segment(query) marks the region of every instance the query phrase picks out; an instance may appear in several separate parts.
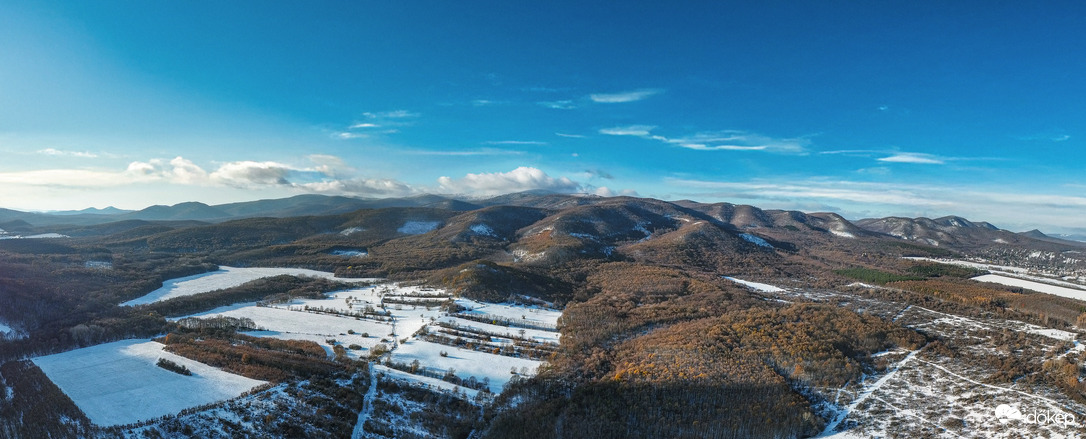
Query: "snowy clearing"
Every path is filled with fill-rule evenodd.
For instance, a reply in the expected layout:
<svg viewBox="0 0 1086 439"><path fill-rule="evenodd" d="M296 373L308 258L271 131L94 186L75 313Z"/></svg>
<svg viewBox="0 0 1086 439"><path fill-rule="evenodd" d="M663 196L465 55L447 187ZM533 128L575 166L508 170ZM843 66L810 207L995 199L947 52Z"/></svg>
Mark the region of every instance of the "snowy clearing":
<svg viewBox="0 0 1086 439"><path fill-rule="evenodd" d="M156 342L143 340L125 340L37 358L32 360L96 425L107 426L129 424L177 413L185 409L233 398L266 382L238 376L162 350L164 345ZM159 358L164 358L186 367L193 373L190 377L166 370L155 365Z"/></svg>
<svg viewBox="0 0 1086 439"><path fill-rule="evenodd" d="M406 221L404 225L397 229L399 233L412 235L423 234L433 231L441 224L437 221Z"/></svg>
<svg viewBox="0 0 1086 439"><path fill-rule="evenodd" d="M305 269L289 268L247 268L227 267L223 266L217 271L179 278L166 281L162 287L139 298L122 303L121 306L130 306L147 304L178 297L204 293L227 288L235 287L257 279L282 275L305 276L329 279L346 282L360 282L371 281L367 279L357 279L335 278L333 273Z"/></svg>
<svg viewBox="0 0 1086 439"><path fill-rule="evenodd" d="M778 292L785 292L786 290L772 285L755 282L747 281L727 276L724 276L724 278L736 283L743 285L753 290L761 292L773 293Z"/></svg>
<svg viewBox="0 0 1086 439"><path fill-rule="evenodd" d="M1035 291L1078 300L1086 300L1086 291L1078 289L1059 286L994 274L989 274L972 278L972 280L983 282L990 282L1008 286L1019 287L1029 289Z"/></svg>

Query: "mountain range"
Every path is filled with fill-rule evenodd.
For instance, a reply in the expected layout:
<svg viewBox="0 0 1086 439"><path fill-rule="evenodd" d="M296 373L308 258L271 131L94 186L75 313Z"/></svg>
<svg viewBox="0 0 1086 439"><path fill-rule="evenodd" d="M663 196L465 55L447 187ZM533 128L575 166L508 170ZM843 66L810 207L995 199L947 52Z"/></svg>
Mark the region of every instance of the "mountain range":
<svg viewBox="0 0 1086 439"><path fill-rule="evenodd" d="M24 212L0 208L0 228L10 233L43 233L52 232L84 234L96 234L153 223L178 225L201 223L217 223L248 218L280 218L342 214L363 209L404 208L429 208L460 212L472 211L492 206L511 206L553 210L582 206L613 207L618 199L632 202L638 199L622 197L612 198L525 192L482 199L460 199L434 195L422 195L404 198L366 199L340 196L308 195L215 205L193 202L180 203L172 206L154 205L134 212L113 208L52 212ZM937 247L974 248L995 244L1020 244L1026 241L1046 243L1059 246L1086 247L1074 236L1048 235L1038 230L1018 233L1004 230L985 221L973 221L956 216L948 216L934 219L893 217L864 219L850 221L834 213L809 213L787 210L764 210L754 206L725 203L703 203L687 200L669 202L647 199L639 199L652 204L669 206L667 215L680 215L684 212L738 231L763 229L810 230L845 238L867 236L887 235L904 240ZM120 222L111 227L87 227Z"/></svg>

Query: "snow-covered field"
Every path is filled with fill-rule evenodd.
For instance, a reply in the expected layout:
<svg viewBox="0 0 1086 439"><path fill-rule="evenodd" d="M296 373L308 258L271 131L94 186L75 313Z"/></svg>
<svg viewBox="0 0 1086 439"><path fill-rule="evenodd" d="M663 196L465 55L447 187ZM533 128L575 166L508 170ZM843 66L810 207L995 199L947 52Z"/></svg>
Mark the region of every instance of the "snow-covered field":
<svg viewBox="0 0 1086 439"><path fill-rule="evenodd" d="M486 323L450 316L446 316L439 319L438 321L455 325L464 328L468 328L510 338L515 337L521 337L540 342L558 343L560 334L556 332L544 330L503 326Z"/></svg>
<svg viewBox="0 0 1086 439"><path fill-rule="evenodd" d="M128 424L177 413L184 409L233 398L265 382L228 373L192 360L163 351L160 343L144 340L125 340L37 358L32 360L96 425L107 426ZM159 358L164 358L186 367L193 373L190 377L166 370L156 365Z"/></svg>
<svg viewBox="0 0 1086 439"><path fill-rule="evenodd" d="M499 393L512 376L511 369L516 367L518 374L523 372L526 376L534 376L542 362L533 360L497 355L412 339L400 345L392 353L393 362L408 364L417 359L428 370L444 372L451 368L455 370L455 374L462 378L475 377L478 381L489 378L489 389L495 394ZM446 352L448 356L440 356L441 352Z"/></svg>
<svg viewBox="0 0 1086 439"><path fill-rule="evenodd" d="M474 399L479 391L472 389L456 385L439 379L417 375L384 366L377 364L371 366L376 373L382 373L394 379L409 381L419 385L425 386L434 389L451 392L456 391L465 394L468 399Z"/></svg>
<svg viewBox="0 0 1086 439"><path fill-rule="evenodd" d="M514 321L522 321L526 323L547 327L555 327L562 311L530 306L485 303L463 298L456 300L457 304L468 309L464 314L486 315Z"/></svg>
<svg viewBox="0 0 1086 439"><path fill-rule="evenodd" d="M1029 270L1017 267L998 265L979 262L945 259L941 259L922 257L904 257L903 259L918 261L932 262L962 266L983 270L998 271L1017 273L1025 273Z"/></svg>
<svg viewBox="0 0 1086 439"><path fill-rule="evenodd" d="M1031 290L1063 297L1081 300L1086 300L1086 290L1071 288L1033 281L1005 276L997 274L990 274L971 278L976 281L997 283L1003 285L1025 288Z"/></svg>
<svg viewBox="0 0 1086 439"><path fill-rule="evenodd" d="M305 276L332 279L347 282L368 282L372 279L357 279L335 278L333 273L305 269L289 268L240 268L223 266L217 271L179 278L166 281L162 287L139 298L122 303L122 307L147 304L178 297L203 293L238 286L257 279L282 275Z"/></svg>
<svg viewBox="0 0 1086 439"><path fill-rule="evenodd" d="M331 356L335 345L347 347L356 345L362 349L347 349L347 356L356 359L368 359L378 343L391 351L387 356L393 362L407 365L417 360L425 372L442 375L451 369L461 380L473 377L479 382L487 381L489 390L499 394L512 376L534 376L543 361L501 355L430 342L412 336L424 328L431 332L437 322L454 324L458 327L492 334L491 345L502 346L512 343L512 338L524 338L552 346L558 343L559 333L555 330L561 311L535 306L485 303L461 298L454 300L463 310L452 316L436 304L452 298L446 291L424 287L387 283L377 284L331 293L320 299L299 299L269 306L258 306L254 303L235 304L186 317L205 318L219 316L251 319L260 330L245 333L254 336L313 341L322 346ZM211 278L208 274L166 282L184 294L191 294L211 288L223 288L230 283L239 284L258 273L226 268L219 278L198 286L190 282ZM381 372L399 379L412 380L420 385L443 390L460 389L460 393L472 395L478 392L430 377L380 367ZM467 317L508 322L510 326L473 321ZM265 269L266 276L281 273L278 269Z"/></svg>

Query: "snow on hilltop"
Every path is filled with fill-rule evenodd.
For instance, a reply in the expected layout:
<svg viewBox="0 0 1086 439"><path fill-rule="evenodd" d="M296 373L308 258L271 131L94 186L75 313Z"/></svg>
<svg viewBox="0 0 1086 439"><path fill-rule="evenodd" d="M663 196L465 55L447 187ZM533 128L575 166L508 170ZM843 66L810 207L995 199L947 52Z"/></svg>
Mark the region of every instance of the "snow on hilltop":
<svg viewBox="0 0 1086 439"><path fill-rule="evenodd" d="M217 271L179 278L166 281L162 287L139 298L122 303L121 306L130 306L148 304L173 298L203 293L238 286L257 279L282 275L305 276L333 279L341 281L351 281L355 279L343 279L335 278L333 273L305 269L289 268L240 268L223 266Z"/></svg>
<svg viewBox="0 0 1086 439"><path fill-rule="evenodd" d="M37 358L31 360L96 424L102 426L124 425L175 414L185 409L230 399L265 383L261 381L232 374L162 350L164 345L156 342L143 340L125 340ZM159 358L164 358L186 367L193 373L190 377L166 370L156 365Z"/></svg>

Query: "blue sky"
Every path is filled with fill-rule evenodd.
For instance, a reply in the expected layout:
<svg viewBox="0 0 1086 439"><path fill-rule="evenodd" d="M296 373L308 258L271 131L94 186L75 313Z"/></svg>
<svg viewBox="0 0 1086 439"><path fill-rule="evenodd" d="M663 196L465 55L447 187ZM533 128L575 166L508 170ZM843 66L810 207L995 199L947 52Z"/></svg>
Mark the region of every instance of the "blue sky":
<svg viewBox="0 0 1086 439"><path fill-rule="evenodd" d="M749 204L760 207L839 212L847 217L960 215L1014 230L1079 231L1086 228L1086 132L1086 55L1086 5L1079 2L680 2L292 2L134 1L68 2L0 0L0 207L36 210L115 206L130 209L195 200L211 204L310 193L379 197L432 193L483 196L531 189Z"/></svg>

